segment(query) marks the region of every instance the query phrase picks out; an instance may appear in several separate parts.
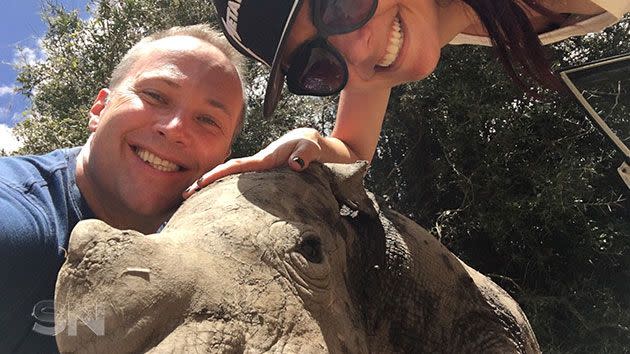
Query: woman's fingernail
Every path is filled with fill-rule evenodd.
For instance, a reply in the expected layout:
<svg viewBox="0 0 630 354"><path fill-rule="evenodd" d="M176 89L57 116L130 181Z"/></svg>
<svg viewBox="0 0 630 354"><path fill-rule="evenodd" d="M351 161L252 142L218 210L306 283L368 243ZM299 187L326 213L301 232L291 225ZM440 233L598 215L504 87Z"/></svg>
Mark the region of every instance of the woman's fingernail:
<svg viewBox="0 0 630 354"><path fill-rule="evenodd" d="M303 159L299 158L301 157L296 156L291 160L299 164L300 166L300 168L304 168L305 163L304 163Z"/></svg>

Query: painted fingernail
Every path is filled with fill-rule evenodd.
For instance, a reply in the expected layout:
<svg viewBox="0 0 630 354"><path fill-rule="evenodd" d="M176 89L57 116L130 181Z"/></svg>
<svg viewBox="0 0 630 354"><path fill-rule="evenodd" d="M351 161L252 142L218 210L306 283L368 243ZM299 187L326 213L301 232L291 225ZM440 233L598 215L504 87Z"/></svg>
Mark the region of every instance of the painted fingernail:
<svg viewBox="0 0 630 354"><path fill-rule="evenodd" d="M304 163L303 159L299 158L301 157L296 156L291 160L299 164L301 168L304 168L305 163Z"/></svg>

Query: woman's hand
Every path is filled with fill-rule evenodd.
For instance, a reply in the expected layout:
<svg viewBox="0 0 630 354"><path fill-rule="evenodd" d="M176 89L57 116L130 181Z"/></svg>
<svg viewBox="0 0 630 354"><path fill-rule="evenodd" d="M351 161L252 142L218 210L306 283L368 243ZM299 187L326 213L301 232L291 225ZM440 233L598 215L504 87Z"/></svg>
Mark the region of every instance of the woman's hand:
<svg viewBox="0 0 630 354"><path fill-rule="evenodd" d="M290 168L296 171L301 171L307 168L311 161L320 160L322 149L321 145L323 138L316 129L309 128L298 128L287 133L277 140L268 145L267 147L252 156L232 159L216 167L202 176L182 194L185 199L189 197L197 191L215 181L226 176L233 174L251 171L257 171L270 169L288 164Z"/></svg>

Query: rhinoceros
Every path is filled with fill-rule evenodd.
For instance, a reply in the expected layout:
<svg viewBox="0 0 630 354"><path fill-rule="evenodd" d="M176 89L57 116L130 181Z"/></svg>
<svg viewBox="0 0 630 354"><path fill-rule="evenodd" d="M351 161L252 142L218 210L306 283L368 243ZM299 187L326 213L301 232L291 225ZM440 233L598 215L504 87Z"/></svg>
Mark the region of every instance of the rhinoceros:
<svg viewBox="0 0 630 354"><path fill-rule="evenodd" d="M462 262L423 228L401 214L381 206L362 186L366 165L312 164L308 170L300 173L285 169L231 176L213 183L185 202L160 233L150 235L115 229L95 219L78 223L71 236L67 258L59 274L55 297L56 322L68 325L56 338L60 352L110 353L133 352L168 353L535 353L540 351L532 329L517 303L496 284ZM95 322L84 321L91 313Z"/></svg>

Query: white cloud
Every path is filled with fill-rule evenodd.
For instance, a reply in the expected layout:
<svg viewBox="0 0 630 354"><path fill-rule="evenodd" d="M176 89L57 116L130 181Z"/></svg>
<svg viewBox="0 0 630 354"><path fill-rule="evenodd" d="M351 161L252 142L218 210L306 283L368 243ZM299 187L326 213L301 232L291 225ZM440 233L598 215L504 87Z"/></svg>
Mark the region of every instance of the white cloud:
<svg viewBox="0 0 630 354"><path fill-rule="evenodd" d="M0 149L4 149L5 152L9 153L14 151L21 147L21 143L17 139L13 133L12 129L8 126L0 123Z"/></svg>
<svg viewBox="0 0 630 354"><path fill-rule="evenodd" d="M43 51L41 38L37 42L37 48L23 47L18 47L14 53L14 57L13 64L19 66L28 65L32 65L45 60L46 56L45 52Z"/></svg>
<svg viewBox="0 0 630 354"><path fill-rule="evenodd" d="M0 97L6 95L11 95L15 94L14 89L16 88L12 86L0 86Z"/></svg>
<svg viewBox="0 0 630 354"><path fill-rule="evenodd" d="M15 53L14 56L14 63L18 65L31 65L36 63L36 51L31 48L26 47L22 48L18 48Z"/></svg>

